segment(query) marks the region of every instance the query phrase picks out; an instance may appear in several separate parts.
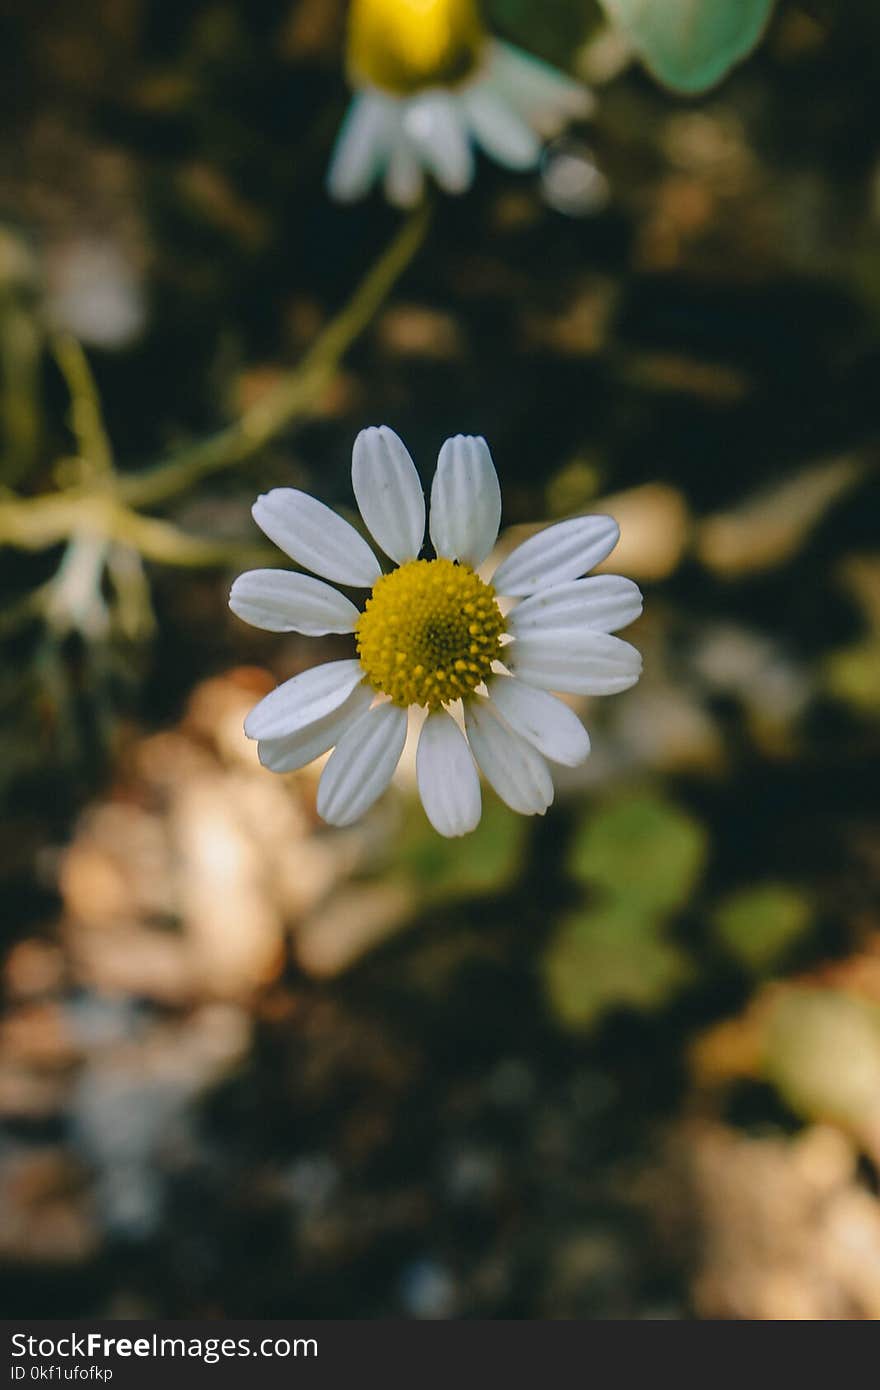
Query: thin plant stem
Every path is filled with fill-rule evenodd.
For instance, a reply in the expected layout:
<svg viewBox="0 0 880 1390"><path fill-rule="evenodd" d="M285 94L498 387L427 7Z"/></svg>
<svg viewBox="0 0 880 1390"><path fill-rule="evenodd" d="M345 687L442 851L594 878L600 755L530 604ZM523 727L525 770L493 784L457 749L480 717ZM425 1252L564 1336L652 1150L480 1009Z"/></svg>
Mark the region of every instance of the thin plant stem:
<svg viewBox="0 0 880 1390"><path fill-rule="evenodd" d="M309 412L335 374L343 356L372 320L378 309L423 242L429 221L427 204L408 220L340 314L326 327L300 364L268 394L244 413L235 423L200 443L185 447L165 461L137 475L121 480L120 493L132 507L153 506L190 488L206 475L233 467L255 454Z"/></svg>
<svg viewBox="0 0 880 1390"><path fill-rule="evenodd" d="M25 499L8 490L0 491L0 544L27 550L42 550L83 532L133 547L146 559L167 565L212 566L266 559L265 548L235 546L191 536L169 522L141 514L141 509L159 505L189 490L203 478L243 463L309 413L334 375L344 355L367 326L424 241L430 220L430 208L426 204L409 218L339 315L326 327L305 357L273 391L245 412L237 421L205 440L186 446L152 467L127 476L114 471L112 451L104 429L100 405L85 355L71 339L58 339L54 347L71 394L71 422L82 457L82 478L63 491Z"/></svg>

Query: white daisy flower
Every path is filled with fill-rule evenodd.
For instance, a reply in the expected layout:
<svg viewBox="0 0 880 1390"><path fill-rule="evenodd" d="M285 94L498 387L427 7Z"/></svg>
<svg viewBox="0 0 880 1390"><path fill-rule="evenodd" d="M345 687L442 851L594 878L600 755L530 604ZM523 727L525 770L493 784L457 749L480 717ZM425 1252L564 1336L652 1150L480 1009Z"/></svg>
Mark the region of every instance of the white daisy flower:
<svg viewBox="0 0 880 1390"><path fill-rule="evenodd" d="M252 514L264 533L296 562L323 579L285 570L252 570L234 581L229 606L241 619L263 630L309 634L353 633L358 655L316 666L280 685L253 709L244 724L247 736L258 741L260 762L276 773L291 772L334 748L320 778L317 805L323 819L340 827L356 821L388 787L405 747L410 706L426 709L416 757L418 787L427 816L440 835L457 836L472 832L481 818L481 795L477 764L504 803L522 814L544 814L555 796L548 761L575 767L591 751L588 735L574 712L550 691L599 696L623 691L635 684L642 670L640 653L613 634L641 613L642 596L633 581L614 575L581 577L611 554L620 532L610 516L582 516L550 526L515 548L486 583L477 572L495 545L501 517L501 492L489 448L483 438L460 436L447 440L440 452L431 494L429 535L436 558L420 560L427 518L418 472L404 444L388 426L362 430L353 449L352 485L365 526L395 567L385 574L373 549L348 522L313 497L294 489L278 488L258 498ZM332 584L370 591L362 611ZM517 601L506 618L498 597ZM449 711L463 713L463 729Z"/></svg>
<svg viewBox="0 0 880 1390"><path fill-rule="evenodd" d="M328 178L328 189L334 198L347 202L362 198L383 175L387 198L397 206L411 207L420 199L427 171L447 193L460 194L471 185L474 169L473 144L502 165L519 171L536 167L544 139L554 137L570 120L589 115L593 102L586 88L539 60L506 43L490 38L483 26L474 0L352 0L348 30L348 71L356 93L335 147Z"/></svg>

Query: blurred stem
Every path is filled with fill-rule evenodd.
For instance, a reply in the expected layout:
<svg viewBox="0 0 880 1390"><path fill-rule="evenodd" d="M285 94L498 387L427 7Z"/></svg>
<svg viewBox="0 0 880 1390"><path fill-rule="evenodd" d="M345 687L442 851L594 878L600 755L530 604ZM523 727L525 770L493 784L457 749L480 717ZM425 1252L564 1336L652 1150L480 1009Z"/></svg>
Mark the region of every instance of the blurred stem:
<svg viewBox="0 0 880 1390"><path fill-rule="evenodd" d="M132 642L149 636L155 631L156 623L149 582L140 553L130 546L112 545L107 560L107 572L116 596L116 621L122 634Z"/></svg>
<svg viewBox="0 0 880 1390"><path fill-rule="evenodd" d="M0 501L0 543L28 550L45 549L74 535L82 533L133 546L144 558L162 563L186 566L219 565L241 558L265 558L265 549L258 547L236 547L191 536L170 522L142 515L134 511L111 492L91 490L27 499L7 497Z"/></svg>
<svg viewBox="0 0 880 1390"><path fill-rule="evenodd" d="M65 554L52 583L45 604L45 616L50 629L58 636L65 636L72 631L78 631L92 641L105 636L109 626L109 614L101 589L102 578L109 544L105 536L95 536L80 530L68 543Z"/></svg>
<svg viewBox="0 0 880 1390"><path fill-rule="evenodd" d="M14 293L0 289L0 433L2 437L2 458L0 462L0 475L5 483L17 484L30 473L38 458L41 439L41 389L40 372L41 338L33 313L21 305Z"/></svg>
<svg viewBox="0 0 880 1390"><path fill-rule="evenodd" d="M244 413L235 423L206 440L183 448L158 465L134 475L121 476L113 472L112 453L103 423L97 391L83 351L71 338L58 339L54 347L71 395L71 421L84 467L81 481L63 492L27 498L0 491L0 544L38 551L83 533L133 547L146 560L187 567L258 563L267 557L264 548L232 546L188 535L170 522L142 515L138 509L157 505L186 491L206 476L240 464L309 413L335 373L345 353L369 323L424 241L431 217L428 205L413 213L339 315L324 330L305 357L272 392Z"/></svg>
<svg viewBox="0 0 880 1390"><path fill-rule="evenodd" d="M87 357L78 341L69 334L57 336L53 344L53 351L66 384L70 399L70 425L76 440L83 481L93 481L111 476L113 469L112 449L105 429L98 390Z"/></svg>
<svg viewBox="0 0 880 1390"><path fill-rule="evenodd" d="M121 482L121 494L131 506L153 506L188 489L206 475L232 467L255 454L297 420L306 415L332 379L345 353L367 326L423 242L431 218L427 203L410 217L340 314L325 328L300 364L272 391L243 414L237 422L200 443L185 447L163 463Z"/></svg>
<svg viewBox="0 0 880 1390"><path fill-rule="evenodd" d="M189 568L223 566L229 564L258 565L267 561L267 549L259 545L242 546L212 541L188 534L166 520L145 516L124 508L119 508L114 533L115 539L134 548L145 559L158 563Z"/></svg>

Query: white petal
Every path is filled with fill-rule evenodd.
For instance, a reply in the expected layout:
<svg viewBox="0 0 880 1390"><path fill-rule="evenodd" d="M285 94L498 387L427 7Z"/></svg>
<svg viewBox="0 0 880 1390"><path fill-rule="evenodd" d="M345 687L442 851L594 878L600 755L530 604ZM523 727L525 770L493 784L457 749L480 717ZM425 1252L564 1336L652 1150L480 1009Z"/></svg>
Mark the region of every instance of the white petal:
<svg viewBox="0 0 880 1390"><path fill-rule="evenodd" d="M308 576L280 569L261 569L242 574L233 584L229 599L230 608L239 618L255 627L274 632L297 632L309 635L353 632L360 617L359 611L345 596L329 585Z"/></svg>
<svg viewBox="0 0 880 1390"><path fill-rule="evenodd" d="M362 517L373 537L385 553L399 564L417 558L424 540L426 512L424 495L418 473L408 451L395 432L386 426L365 429L358 435L353 448L352 484Z"/></svg>
<svg viewBox="0 0 880 1390"><path fill-rule="evenodd" d="M456 99L445 90L430 90L410 100L407 104L403 117L405 133L420 155L425 165L434 175L441 188L448 193L457 194L464 192L471 184L473 177L473 157L463 116Z"/></svg>
<svg viewBox="0 0 880 1390"><path fill-rule="evenodd" d="M297 489L278 488L259 497L252 510L255 521L269 538L300 565L332 581L356 587L371 587L380 576L381 570L372 550L352 526L330 508Z"/></svg>
<svg viewBox="0 0 880 1390"><path fill-rule="evenodd" d="M581 633L543 634L518 639L504 648L503 657L504 663L512 673L527 683L546 689L585 695L600 695L618 693L630 688L638 681L642 666L640 653L628 643L616 637L588 630Z"/></svg>
<svg viewBox="0 0 880 1390"><path fill-rule="evenodd" d="M580 83L530 54L502 41L493 41L491 45L487 80L499 94L510 102L539 134L546 138L556 135L569 120L583 118L591 113L595 104L591 93Z"/></svg>
<svg viewBox="0 0 880 1390"><path fill-rule="evenodd" d="M286 737L338 710L365 676L359 660L353 659L326 663L310 669L283 683L257 704L246 717L244 728L248 738L263 740Z"/></svg>
<svg viewBox="0 0 880 1390"><path fill-rule="evenodd" d="M426 718L419 740L416 765L420 796L428 818L435 829L444 837L457 837L470 833L478 825L481 814L481 796L478 772L463 732L447 712L439 711Z"/></svg>
<svg viewBox="0 0 880 1390"><path fill-rule="evenodd" d="M462 100L472 133L485 152L499 163L515 170L532 169L539 161L541 150L540 139L522 117L500 96L493 91L488 83L482 81L467 88L462 92Z"/></svg>
<svg viewBox="0 0 880 1390"><path fill-rule="evenodd" d="M501 492L496 472L488 446L483 438L459 435L446 441L441 448L431 493L430 536L438 556L456 559L476 569L490 552L497 538L501 515Z"/></svg>
<svg viewBox="0 0 880 1390"><path fill-rule="evenodd" d="M525 596L539 590L567 583L582 576L609 555L619 540L619 527L611 516L583 516L549 526L519 545L500 565L492 581L497 593L511 597Z"/></svg>
<svg viewBox="0 0 880 1390"><path fill-rule="evenodd" d="M401 125L395 135L385 176L385 189L387 198L394 206L404 209L413 208L422 197L424 186L424 175L418 155Z"/></svg>
<svg viewBox="0 0 880 1390"><path fill-rule="evenodd" d="M543 755L553 762L572 767L577 766L584 762L590 753L590 741L586 730L574 711L554 696L510 677L496 676L488 682L489 697L513 730L539 750Z"/></svg>
<svg viewBox="0 0 880 1390"><path fill-rule="evenodd" d="M468 736L475 757L486 778L503 801L514 810L523 814L543 814L552 802L554 790L549 768L540 753L511 729L487 700L477 697L465 703L465 719Z"/></svg>
<svg viewBox="0 0 880 1390"><path fill-rule="evenodd" d="M343 202L355 201L367 193L385 165L399 113L397 103L384 95L371 91L364 91L354 97L336 141L327 176L327 188L332 197Z"/></svg>
<svg viewBox="0 0 880 1390"><path fill-rule="evenodd" d="M317 807L319 815L328 823L339 826L349 825L362 816L386 789L401 757L407 735L407 711L387 702L371 710L351 725L341 739L322 773L318 790Z"/></svg>
<svg viewBox="0 0 880 1390"><path fill-rule="evenodd" d="M637 585L622 576L599 575L539 591L519 604L508 617L508 629L514 636L539 635L543 632L589 629L606 633L616 631L634 621L642 613L642 597Z"/></svg>
<svg viewBox="0 0 880 1390"><path fill-rule="evenodd" d="M305 766L337 744L349 726L368 710L374 697L374 691L365 685L359 685L338 709L300 730L286 737L258 741L259 761L272 772L287 773Z"/></svg>

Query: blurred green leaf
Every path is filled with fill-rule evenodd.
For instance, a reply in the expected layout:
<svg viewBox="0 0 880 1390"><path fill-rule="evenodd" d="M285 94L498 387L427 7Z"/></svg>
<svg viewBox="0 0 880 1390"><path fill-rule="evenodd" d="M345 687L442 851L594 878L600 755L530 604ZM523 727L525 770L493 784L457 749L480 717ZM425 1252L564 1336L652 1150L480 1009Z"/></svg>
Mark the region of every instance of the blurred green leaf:
<svg viewBox="0 0 880 1390"><path fill-rule="evenodd" d="M617 903L569 917L559 927L543 958L544 984L554 1011L563 1026L578 1030L591 1028L610 1009L621 1005L648 1011L661 1007L693 974L689 959L679 947L665 938L663 925L654 918L633 913L629 904Z"/></svg>
<svg viewBox="0 0 880 1390"><path fill-rule="evenodd" d="M718 905L713 915L713 927L716 935L728 951L753 972L759 973L775 965L791 945L810 929L814 913L808 898L794 886L783 883L767 883L744 889L729 896Z"/></svg>
<svg viewBox="0 0 880 1390"><path fill-rule="evenodd" d="M707 853L707 834L696 820L666 799L651 793L628 794L606 805L584 821L571 846L568 869L575 878L601 889L625 905L630 912L642 911L656 915L679 910L688 900L702 875Z"/></svg>
<svg viewBox="0 0 880 1390"><path fill-rule="evenodd" d="M869 716L877 716L880 712L880 641L875 637L870 637L862 642L848 648L831 653L825 658L824 671L826 687L833 696Z"/></svg>
<svg viewBox="0 0 880 1390"><path fill-rule="evenodd" d="M426 896L473 895L503 891L515 878L522 859L522 852L528 822L495 799L486 797L479 827L470 835L459 839L449 840L437 835L421 814L412 818L398 848L397 863L404 873L415 881L421 893Z"/></svg>
<svg viewBox="0 0 880 1390"><path fill-rule="evenodd" d="M682 94L700 93L718 83L734 65L748 55L759 39L771 12L773 0L601 0L610 18L623 30L650 71L665 85Z"/></svg>
<svg viewBox="0 0 880 1390"><path fill-rule="evenodd" d="M824 684L834 697L851 705L858 711L870 716L880 714L880 560L876 555L852 555L841 566L840 579L863 612L868 631L865 636L854 644L828 653L824 661Z"/></svg>

